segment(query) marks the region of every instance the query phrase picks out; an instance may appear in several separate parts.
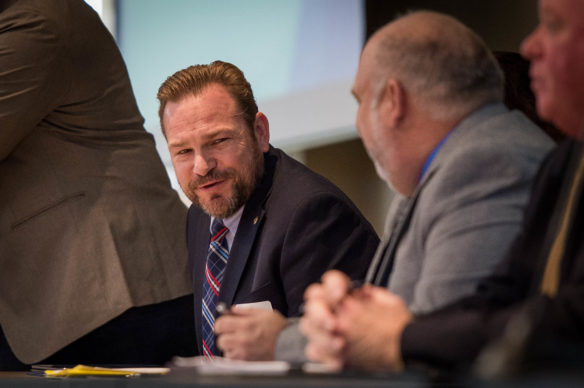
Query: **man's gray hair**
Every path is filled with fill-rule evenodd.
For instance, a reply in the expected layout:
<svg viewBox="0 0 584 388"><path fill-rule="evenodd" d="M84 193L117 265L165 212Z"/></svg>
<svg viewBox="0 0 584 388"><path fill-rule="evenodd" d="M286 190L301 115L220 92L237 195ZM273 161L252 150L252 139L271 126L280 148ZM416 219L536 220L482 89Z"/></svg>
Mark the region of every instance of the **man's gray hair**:
<svg viewBox="0 0 584 388"><path fill-rule="evenodd" d="M410 33L404 32L381 35L376 54L377 72L375 83L382 84L389 78L397 79L409 93L414 94L431 116L436 119L446 119L467 114L478 107L490 102L501 102L503 97L503 74L495 58L481 38L455 19L445 15L434 14L437 19L435 33ZM422 11L417 14L433 14L426 11Z"/></svg>

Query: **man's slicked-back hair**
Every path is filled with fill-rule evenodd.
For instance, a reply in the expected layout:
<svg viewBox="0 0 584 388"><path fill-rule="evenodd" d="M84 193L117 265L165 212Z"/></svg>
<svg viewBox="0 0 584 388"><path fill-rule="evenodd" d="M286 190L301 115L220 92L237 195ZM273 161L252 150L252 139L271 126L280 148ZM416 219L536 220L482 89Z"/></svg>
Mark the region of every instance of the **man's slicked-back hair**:
<svg viewBox="0 0 584 388"><path fill-rule="evenodd" d="M235 101L245 122L246 122L253 136L253 128L258 108L250 85L243 73L240 69L231 63L220 61L215 61L207 65L194 65L178 71L166 79L158 90L157 97L160 103L159 112L160 125L163 132L166 136L163 120L164 112L166 105L169 101L177 101L187 95L191 95L195 96L202 92L205 88L212 84L218 84L224 86Z"/></svg>
<svg viewBox="0 0 584 388"><path fill-rule="evenodd" d="M492 53L481 38L457 20L449 16L429 11L415 11L399 17L396 21L407 18L417 18L425 28L414 31L402 29L401 32L387 34L381 33L376 57L378 76L396 78L402 82L405 87L420 97L435 118L447 118L467 113L486 103L503 101L503 75Z"/></svg>

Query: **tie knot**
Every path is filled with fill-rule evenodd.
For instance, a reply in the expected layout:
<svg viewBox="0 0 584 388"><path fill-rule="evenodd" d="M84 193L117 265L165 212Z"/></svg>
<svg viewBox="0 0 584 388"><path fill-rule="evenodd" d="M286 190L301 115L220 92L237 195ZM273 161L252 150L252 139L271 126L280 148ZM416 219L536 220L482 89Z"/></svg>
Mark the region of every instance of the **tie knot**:
<svg viewBox="0 0 584 388"><path fill-rule="evenodd" d="M228 230L225 225L224 225L220 219L214 219L211 226L212 241L221 238L225 235Z"/></svg>

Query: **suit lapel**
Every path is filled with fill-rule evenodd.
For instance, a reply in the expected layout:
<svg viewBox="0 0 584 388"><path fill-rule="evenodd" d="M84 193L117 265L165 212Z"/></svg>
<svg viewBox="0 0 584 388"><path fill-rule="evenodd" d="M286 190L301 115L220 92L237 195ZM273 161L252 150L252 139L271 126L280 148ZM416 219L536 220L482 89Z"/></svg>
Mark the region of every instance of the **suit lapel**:
<svg viewBox="0 0 584 388"><path fill-rule="evenodd" d="M260 183L250 198L246 203L229 256L228 263L219 295L218 300L225 302L228 306L232 304L243 273L250 256L251 251L263 223L265 213L264 206L266 200L269 196L271 190L276 167L276 157L272 155L272 151L264 155L264 174Z"/></svg>
<svg viewBox="0 0 584 388"><path fill-rule="evenodd" d="M400 241L408 228L418 199L421 191L427 182L430 180L436 169L431 169L417 188L412 197L408 199L403 199L395 213L396 220L387 220L395 225L390 229L391 231L378 250L367 273L366 282L379 286L388 286L389 277L392 270L396 252Z"/></svg>
<svg viewBox="0 0 584 388"><path fill-rule="evenodd" d="M232 249L230 250L228 263L219 295L219 301L222 301L229 305L233 303L236 291L247 263L249 259L251 250L264 217L264 209L250 209L247 204L239 224Z"/></svg>

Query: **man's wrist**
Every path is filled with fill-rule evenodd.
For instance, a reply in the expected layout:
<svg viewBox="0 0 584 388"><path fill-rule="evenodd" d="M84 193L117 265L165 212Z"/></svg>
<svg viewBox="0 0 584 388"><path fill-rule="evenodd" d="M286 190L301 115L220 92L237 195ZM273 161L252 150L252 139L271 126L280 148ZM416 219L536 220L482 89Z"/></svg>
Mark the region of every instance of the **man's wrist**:
<svg viewBox="0 0 584 388"><path fill-rule="evenodd" d="M389 346L388 363L389 367L393 370L398 371L403 371L405 367L405 364L403 356L402 347L403 342L402 339L405 331L408 326L413 321L413 317L411 315L405 319L404 319L401 325L396 327L396 332L394 338L392 342L392 346Z"/></svg>

